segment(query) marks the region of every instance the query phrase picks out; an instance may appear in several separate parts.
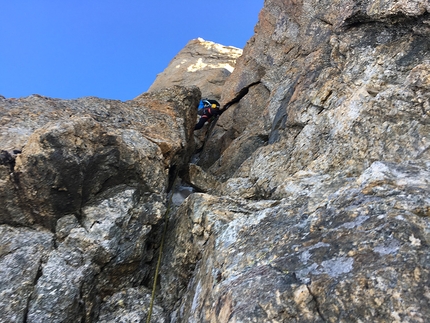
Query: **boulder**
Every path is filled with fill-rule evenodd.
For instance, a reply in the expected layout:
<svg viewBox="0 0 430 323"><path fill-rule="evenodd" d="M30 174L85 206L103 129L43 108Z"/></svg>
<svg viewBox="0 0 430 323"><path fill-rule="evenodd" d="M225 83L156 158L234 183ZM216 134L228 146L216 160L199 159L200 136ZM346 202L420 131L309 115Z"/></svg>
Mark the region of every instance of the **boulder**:
<svg viewBox="0 0 430 323"><path fill-rule="evenodd" d="M5 131L1 135L2 142L9 148L23 150L14 160L12 172L7 170L7 165L2 166L4 174L0 187L0 194L9 196L0 216L1 223L29 225L41 225L51 230L55 229L56 221L64 215L75 214L79 217L84 206L109 189L124 184L134 189L138 187L143 200L147 200L148 192L158 201L164 198L169 179L169 171L176 172L186 165L194 149L193 128L196 112L192 107L198 104L200 93L197 88L188 89L177 87L150 94L145 94L131 101L124 102L91 98L84 98L76 100L58 100L36 96L15 100L1 100L2 107L12 118L3 118Z"/></svg>

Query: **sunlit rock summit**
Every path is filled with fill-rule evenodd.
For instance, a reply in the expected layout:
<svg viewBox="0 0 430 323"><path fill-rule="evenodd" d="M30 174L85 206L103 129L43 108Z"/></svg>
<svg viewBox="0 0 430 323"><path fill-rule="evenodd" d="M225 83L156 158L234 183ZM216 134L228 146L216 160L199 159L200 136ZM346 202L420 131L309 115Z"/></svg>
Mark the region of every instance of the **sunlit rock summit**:
<svg viewBox="0 0 430 323"><path fill-rule="evenodd" d="M225 46L209 41L204 40L200 37L189 42L172 60L164 71L158 74L154 82L150 87L148 91L150 92L177 85L187 86L192 85L199 87L203 97L211 98L219 100L221 98L223 86L227 78L233 72L237 58L242 55L242 50L232 46Z"/></svg>
<svg viewBox="0 0 430 323"><path fill-rule="evenodd" d="M1 145L0 166L0 297L0 317L7 322L147 322L155 276L158 272L150 322L273 322L427 322L430 315L430 9L428 0L404 1L311 0L299 1L265 0L253 36L242 51L198 39L192 41L174 58L147 93L127 102L89 98L62 100L36 96L15 100L0 98ZM198 102L202 96L212 96L228 107L211 130L208 126L193 133ZM195 190L179 205L172 205L169 198L178 186L188 184ZM202 149L196 150L196 136L208 138ZM156 266L161 245L160 266Z"/></svg>

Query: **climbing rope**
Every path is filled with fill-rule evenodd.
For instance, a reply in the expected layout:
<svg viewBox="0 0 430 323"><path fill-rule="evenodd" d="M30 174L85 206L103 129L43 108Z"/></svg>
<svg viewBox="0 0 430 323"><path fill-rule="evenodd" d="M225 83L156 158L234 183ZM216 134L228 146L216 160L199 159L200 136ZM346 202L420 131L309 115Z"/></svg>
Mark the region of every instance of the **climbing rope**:
<svg viewBox="0 0 430 323"><path fill-rule="evenodd" d="M150 305L147 318L146 323L150 323L151 318L153 309L153 305L155 297L156 287L157 283L157 279L161 262L165 238L167 232L168 224L170 216L172 201L173 192L170 192L170 196L167 208L164 216L165 220L165 223L161 241L157 263L154 279Z"/></svg>
<svg viewBox="0 0 430 323"><path fill-rule="evenodd" d="M150 323L151 318L153 309L153 304L154 302L158 275L161 262L163 249L164 245L165 236L166 236L171 209L173 192L170 192L170 196L166 212L165 213L165 222L164 231L162 237L156 269L155 274L151 298L150 305L147 318L146 323ZM207 132L205 136L203 146L196 152L201 152L204 148L218 120L219 116L218 114L211 123ZM232 103L228 103L224 108L224 111L228 109ZM173 184L176 180L177 176L177 172L175 172Z"/></svg>

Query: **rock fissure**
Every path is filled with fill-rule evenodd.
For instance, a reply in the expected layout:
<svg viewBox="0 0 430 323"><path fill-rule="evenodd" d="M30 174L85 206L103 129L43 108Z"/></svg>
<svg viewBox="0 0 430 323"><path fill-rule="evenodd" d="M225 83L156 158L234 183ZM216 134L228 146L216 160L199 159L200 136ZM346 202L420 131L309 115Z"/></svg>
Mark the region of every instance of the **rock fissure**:
<svg viewBox="0 0 430 323"><path fill-rule="evenodd" d="M39 263L36 274L32 283L33 292L31 292L28 296L26 300L26 303L23 314L23 322L26 323L28 322L28 315L30 307L30 302L32 298L34 291L35 287L36 287L39 280L43 273L43 264L41 259L39 262Z"/></svg>
<svg viewBox="0 0 430 323"><path fill-rule="evenodd" d="M10 171L10 173L14 173L15 166L16 160L15 162L16 156L22 151L18 150L13 150L13 152L11 154L9 151L5 150L1 150L0 153L0 165L8 166Z"/></svg>
<svg viewBox="0 0 430 323"><path fill-rule="evenodd" d="M359 27L365 25L380 25L384 27L393 28L407 28L411 33L416 34L422 34L417 32L415 26L419 23L423 24L425 28L425 22L430 16L430 12L425 12L420 15L408 15L402 12L392 13L387 13L386 15L379 17L372 17L361 12L359 12L347 18L341 26L347 29Z"/></svg>
<svg viewBox="0 0 430 323"><path fill-rule="evenodd" d="M254 82L240 89L234 98L229 100L225 105L227 107L228 107L238 102L245 96L246 96L251 88L260 84L262 82L260 81L256 81L258 82Z"/></svg>
<svg viewBox="0 0 430 323"><path fill-rule="evenodd" d="M325 24L330 26L333 27L333 23L332 23L326 19L325 19L321 16L315 18L317 18L317 19Z"/></svg>
<svg viewBox="0 0 430 323"><path fill-rule="evenodd" d="M308 291L311 296L314 303L315 303L315 307L319 317L320 317L323 322L328 322L328 321L324 316L322 313L321 307L319 303L318 299L314 294L311 289L310 285L308 284L306 284L306 287Z"/></svg>

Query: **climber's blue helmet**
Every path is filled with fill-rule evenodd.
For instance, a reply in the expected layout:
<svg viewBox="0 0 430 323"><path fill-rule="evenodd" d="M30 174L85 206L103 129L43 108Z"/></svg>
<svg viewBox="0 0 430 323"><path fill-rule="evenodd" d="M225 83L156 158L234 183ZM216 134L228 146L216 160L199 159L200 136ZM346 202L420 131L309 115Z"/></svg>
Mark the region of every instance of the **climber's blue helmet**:
<svg viewBox="0 0 430 323"><path fill-rule="evenodd" d="M211 103L206 99L204 99L202 100L204 108L206 108L211 107Z"/></svg>

